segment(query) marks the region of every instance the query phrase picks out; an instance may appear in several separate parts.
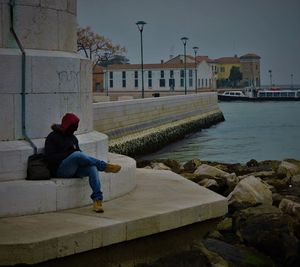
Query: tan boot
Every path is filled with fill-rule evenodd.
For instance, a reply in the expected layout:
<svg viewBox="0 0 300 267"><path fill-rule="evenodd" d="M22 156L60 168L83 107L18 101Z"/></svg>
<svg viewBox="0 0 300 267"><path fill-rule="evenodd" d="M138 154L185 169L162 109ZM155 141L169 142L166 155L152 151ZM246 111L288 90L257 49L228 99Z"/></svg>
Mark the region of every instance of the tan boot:
<svg viewBox="0 0 300 267"><path fill-rule="evenodd" d="M102 201L100 200L95 200L93 203L93 209L95 212L99 212L100 213L104 212L102 205Z"/></svg>
<svg viewBox="0 0 300 267"><path fill-rule="evenodd" d="M116 173L120 171L121 167L121 166L116 164L112 164L108 163L106 168L105 171L105 172L110 173Z"/></svg>

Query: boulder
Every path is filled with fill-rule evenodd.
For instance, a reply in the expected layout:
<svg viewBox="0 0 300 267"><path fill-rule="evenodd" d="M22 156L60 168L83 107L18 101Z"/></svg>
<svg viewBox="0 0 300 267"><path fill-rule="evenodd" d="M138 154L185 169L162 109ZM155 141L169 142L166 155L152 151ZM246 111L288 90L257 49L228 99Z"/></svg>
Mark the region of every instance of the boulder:
<svg viewBox="0 0 300 267"><path fill-rule="evenodd" d="M152 163L151 164L152 169L159 170L171 170L171 168L162 163L154 162Z"/></svg>
<svg viewBox="0 0 300 267"><path fill-rule="evenodd" d="M253 249L236 245L229 244L220 240L210 238L203 240L203 244L209 253L214 253L226 261L229 266L254 267L259 266L263 267L267 267L274 266L274 262L268 257L257 251ZM207 251L205 255L210 255ZM217 265L213 265L214 262L212 262L212 267ZM217 259L216 255L213 259ZM206 251L203 248L202 251Z"/></svg>
<svg viewBox="0 0 300 267"><path fill-rule="evenodd" d="M201 164L201 161L198 159L193 159L189 161L184 164L183 167L184 171L193 173Z"/></svg>
<svg viewBox="0 0 300 267"><path fill-rule="evenodd" d="M296 185L300 186L300 174L296 174L298 175L294 175L291 179L291 183L292 185Z"/></svg>
<svg viewBox="0 0 300 267"><path fill-rule="evenodd" d="M172 171L176 173L181 173L179 172L183 171L183 169L181 165L178 161L171 159L164 159L166 160L162 160L162 163L169 167Z"/></svg>
<svg viewBox="0 0 300 267"><path fill-rule="evenodd" d="M195 174L208 175L212 177L223 177L225 178L230 174L217 168L206 164L201 164L194 172Z"/></svg>
<svg viewBox="0 0 300 267"><path fill-rule="evenodd" d="M267 204L272 205L272 193L268 186L264 183L260 179L253 176L248 176L239 182L232 192L227 197L229 205L229 209L232 211L234 210L238 210L249 207L254 206L261 204Z"/></svg>
<svg viewBox="0 0 300 267"><path fill-rule="evenodd" d="M294 233L294 219L287 214L283 214L278 208L268 205L262 205L257 207L253 207L237 212L233 215L233 228L245 243L272 257L280 266L298 266L299 260L299 254L298 247L299 243Z"/></svg>
<svg viewBox="0 0 300 267"><path fill-rule="evenodd" d="M246 166L249 167L257 167L259 165L257 161L254 159L252 159L246 163Z"/></svg>
<svg viewBox="0 0 300 267"><path fill-rule="evenodd" d="M283 198L280 203L279 205L279 209L283 212L288 214L299 219L300 221L300 203L295 202L291 200L284 198Z"/></svg>
<svg viewBox="0 0 300 267"><path fill-rule="evenodd" d="M276 170L277 175L279 178L283 178L285 177L290 178L295 175L299 173L299 168L296 164L288 162L289 161L282 161L278 167L277 172Z"/></svg>

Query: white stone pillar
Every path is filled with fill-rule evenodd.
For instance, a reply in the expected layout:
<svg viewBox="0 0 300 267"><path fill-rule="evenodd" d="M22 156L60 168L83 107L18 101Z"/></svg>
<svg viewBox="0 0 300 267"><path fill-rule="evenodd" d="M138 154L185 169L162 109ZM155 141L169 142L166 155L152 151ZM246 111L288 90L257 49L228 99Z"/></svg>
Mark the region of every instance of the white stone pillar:
<svg viewBox="0 0 300 267"><path fill-rule="evenodd" d="M90 134L93 130L92 97L92 66L90 60L82 57L76 52L76 0L16 0L13 10L14 14L12 19L15 31L26 53L25 77L26 81L25 111L26 131L28 136L32 139L42 139L49 133L51 124L60 122L62 116L67 112L72 112L78 115L81 120L78 132L82 140L86 140L90 154L97 156L101 153L102 158L106 159L107 149L107 137L101 134L97 135L93 134L94 143L98 144L100 139L106 143L101 145L101 149L93 149L90 140L84 137L84 134ZM22 82L22 54L10 30L10 0L0 0L0 180L23 179L26 175L27 156L32 154L32 148L23 140L22 129L22 106L21 102ZM43 148L43 141L35 141L38 146ZM7 163L7 156L12 162Z"/></svg>

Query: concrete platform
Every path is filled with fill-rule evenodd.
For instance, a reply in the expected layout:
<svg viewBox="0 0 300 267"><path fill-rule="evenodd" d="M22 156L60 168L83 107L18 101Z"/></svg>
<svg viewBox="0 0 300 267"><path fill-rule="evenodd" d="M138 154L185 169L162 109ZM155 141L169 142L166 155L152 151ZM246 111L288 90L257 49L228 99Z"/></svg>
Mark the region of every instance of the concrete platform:
<svg viewBox="0 0 300 267"><path fill-rule="evenodd" d="M73 208L82 207L91 203L90 196L92 192L88 181L88 177L83 178L59 178L47 180L32 181L24 180L17 180L0 182L0 217L4 217L26 215L50 212ZM104 197L104 201L110 200L119 197L128 193L134 189L136 185L136 179L135 174L136 168L136 164L135 160L123 155L108 153L108 160L113 163L117 163L122 167L120 172L115 174L102 172L100 174L101 186Z"/></svg>
<svg viewBox="0 0 300 267"><path fill-rule="evenodd" d="M91 210L91 206L49 213L27 216L4 218L0 218L0 265L31 264L67 256L127 241L202 221L220 217L227 212L227 200L223 197L192 182L170 171L161 171L145 169L136 169L137 184L136 189L124 196L104 203L105 212L101 214L96 213Z"/></svg>

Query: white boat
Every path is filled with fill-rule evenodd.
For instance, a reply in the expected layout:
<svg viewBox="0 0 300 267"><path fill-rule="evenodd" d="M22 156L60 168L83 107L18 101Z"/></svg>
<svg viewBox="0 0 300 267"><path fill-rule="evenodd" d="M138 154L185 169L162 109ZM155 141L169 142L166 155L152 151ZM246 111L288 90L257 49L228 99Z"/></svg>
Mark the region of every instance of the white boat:
<svg viewBox="0 0 300 267"><path fill-rule="evenodd" d="M289 90L277 88L264 89L260 88L251 87L247 87L242 90L241 92L240 90L236 91L227 91L222 94L218 94L218 100L223 101L233 101L237 100L242 101L300 101L300 90L295 90L289 89Z"/></svg>

